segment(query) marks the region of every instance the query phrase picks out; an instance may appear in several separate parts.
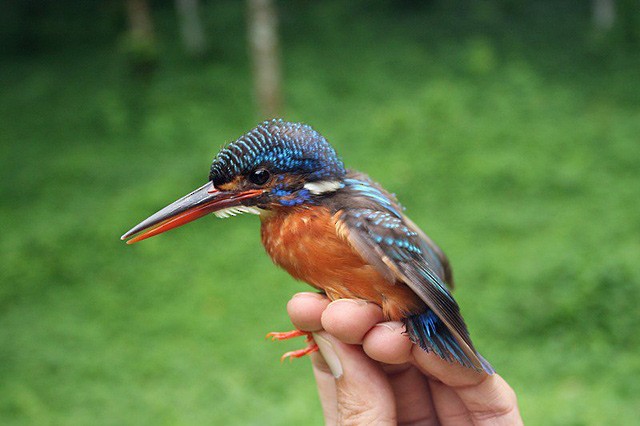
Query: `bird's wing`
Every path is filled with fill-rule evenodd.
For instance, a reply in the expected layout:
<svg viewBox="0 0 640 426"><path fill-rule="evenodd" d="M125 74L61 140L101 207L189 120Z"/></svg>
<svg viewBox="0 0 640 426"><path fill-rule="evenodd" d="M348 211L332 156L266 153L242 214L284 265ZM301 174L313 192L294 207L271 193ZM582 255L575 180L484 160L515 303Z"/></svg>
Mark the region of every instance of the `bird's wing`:
<svg viewBox="0 0 640 426"><path fill-rule="evenodd" d="M441 272L440 276L446 284L450 290L454 289L454 281L451 266L449 260L446 255L434 241L429 237L409 218L405 215L401 215L407 227L413 230L417 233L421 243L421 247L424 253L431 258L431 262L434 264L439 264Z"/></svg>
<svg viewBox="0 0 640 426"><path fill-rule="evenodd" d="M412 222L406 223L403 216L387 210L360 209L345 209L338 212L336 224L338 234L342 236L349 242L353 249L390 281L390 286L400 282L409 286L445 325L464 355L475 368L482 369L482 364L474 348L457 304L443 280L445 275L444 268L437 253L428 242L423 239L424 234L415 227Z"/></svg>
<svg viewBox="0 0 640 426"><path fill-rule="evenodd" d="M393 215L403 220L406 226L418 234L419 246L422 250L426 260L431 267L447 285L449 289L453 289L454 285L452 272L449 261L444 253L418 226L402 213L404 209L397 200L394 194L390 193L364 173L350 170L346 182L348 187L349 199L347 205L353 205L354 198L358 200L356 204L362 208L368 208L372 210L379 210L381 207Z"/></svg>

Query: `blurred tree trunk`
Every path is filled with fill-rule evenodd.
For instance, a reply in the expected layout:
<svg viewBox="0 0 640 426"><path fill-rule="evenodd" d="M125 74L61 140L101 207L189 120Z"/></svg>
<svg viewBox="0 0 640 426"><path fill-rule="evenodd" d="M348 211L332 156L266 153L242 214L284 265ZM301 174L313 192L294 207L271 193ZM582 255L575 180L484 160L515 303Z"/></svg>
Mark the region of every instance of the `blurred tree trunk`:
<svg viewBox="0 0 640 426"><path fill-rule="evenodd" d="M137 74L147 76L154 70L158 57L153 21L151 16L149 4L147 0L126 0L125 3L127 15L129 23L129 34L127 39L126 52L133 71Z"/></svg>
<svg viewBox="0 0 640 426"><path fill-rule="evenodd" d="M126 0L126 6L131 37L134 43L144 45L153 45L155 41L153 22L151 18L150 9L147 0Z"/></svg>
<svg viewBox="0 0 640 426"><path fill-rule="evenodd" d="M202 22L199 11L199 0L176 0L176 5L180 21L180 27L184 46L187 53L193 56L202 56L206 51L206 38Z"/></svg>
<svg viewBox="0 0 640 426"><path fill-rule="evenodd" d="M613 26L615 22L616 14L615 0L592 0L592 5L593 21L597 30L608 32Z"/></svg>
<svg viewBox="0 0 640 426"><path fill-rule="evenodd" d="M248 25L250 52L253 68L254 88L260 113L264 118L272 118L278 116L282 103L280 58L279 43L277 31L277 20L275 8L271 0L248 0Z"/></svg>

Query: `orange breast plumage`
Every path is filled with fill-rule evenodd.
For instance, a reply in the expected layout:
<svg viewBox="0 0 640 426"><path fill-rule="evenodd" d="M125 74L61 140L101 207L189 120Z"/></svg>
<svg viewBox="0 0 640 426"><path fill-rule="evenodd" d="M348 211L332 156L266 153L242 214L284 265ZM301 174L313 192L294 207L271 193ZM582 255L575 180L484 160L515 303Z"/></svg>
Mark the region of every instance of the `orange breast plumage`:
<svg viewBox="0 0 640 426"><path fill-rule="evenodd" d="M399 320L412 314L424 311L425 305L407 286L400 282L390 282L371 265L355 252L344 236L339 233L336 226L338 214L332 214L327 207L312 207L276 210L262 218L261 238L264 246L271 259L295 278L306 282L316 288L325 292L330 299L349 298L361 299L376 303L382 307L386 317L391 320Z"/></svg>

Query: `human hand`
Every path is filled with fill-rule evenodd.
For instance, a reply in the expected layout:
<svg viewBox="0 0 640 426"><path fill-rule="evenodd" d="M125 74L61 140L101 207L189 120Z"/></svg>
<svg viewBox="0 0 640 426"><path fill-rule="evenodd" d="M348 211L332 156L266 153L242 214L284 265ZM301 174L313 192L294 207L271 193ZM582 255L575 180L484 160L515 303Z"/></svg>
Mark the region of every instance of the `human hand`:
<svg viewBox="0 0 640 426"><path fill-rule="evenodd" d="M324 296L316 293L297 293L288 303L287 309L292 322L298 329L311 332L320 350L310 356L327 425L360 425L364 424L387 425L403 424L422 425L522 425L515 393L498 374L489 375L445 361L411 343L401 322L385 322L381 309L375 304L357 300L343 299L331 302Z"/></svg>

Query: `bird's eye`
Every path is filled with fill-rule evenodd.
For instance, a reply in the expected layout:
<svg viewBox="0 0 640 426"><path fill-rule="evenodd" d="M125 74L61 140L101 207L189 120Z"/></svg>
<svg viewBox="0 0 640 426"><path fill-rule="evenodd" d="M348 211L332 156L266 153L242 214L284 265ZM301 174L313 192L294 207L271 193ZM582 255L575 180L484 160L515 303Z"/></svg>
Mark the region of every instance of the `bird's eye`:
<svg viewBox="0 0 640 426"><path fill-rule="evenodd" d="M269 179L270 177L270 173L265 169L258 169L254 171L248 176L249 181L257 185L262 185L266 183Z"/></svg>

